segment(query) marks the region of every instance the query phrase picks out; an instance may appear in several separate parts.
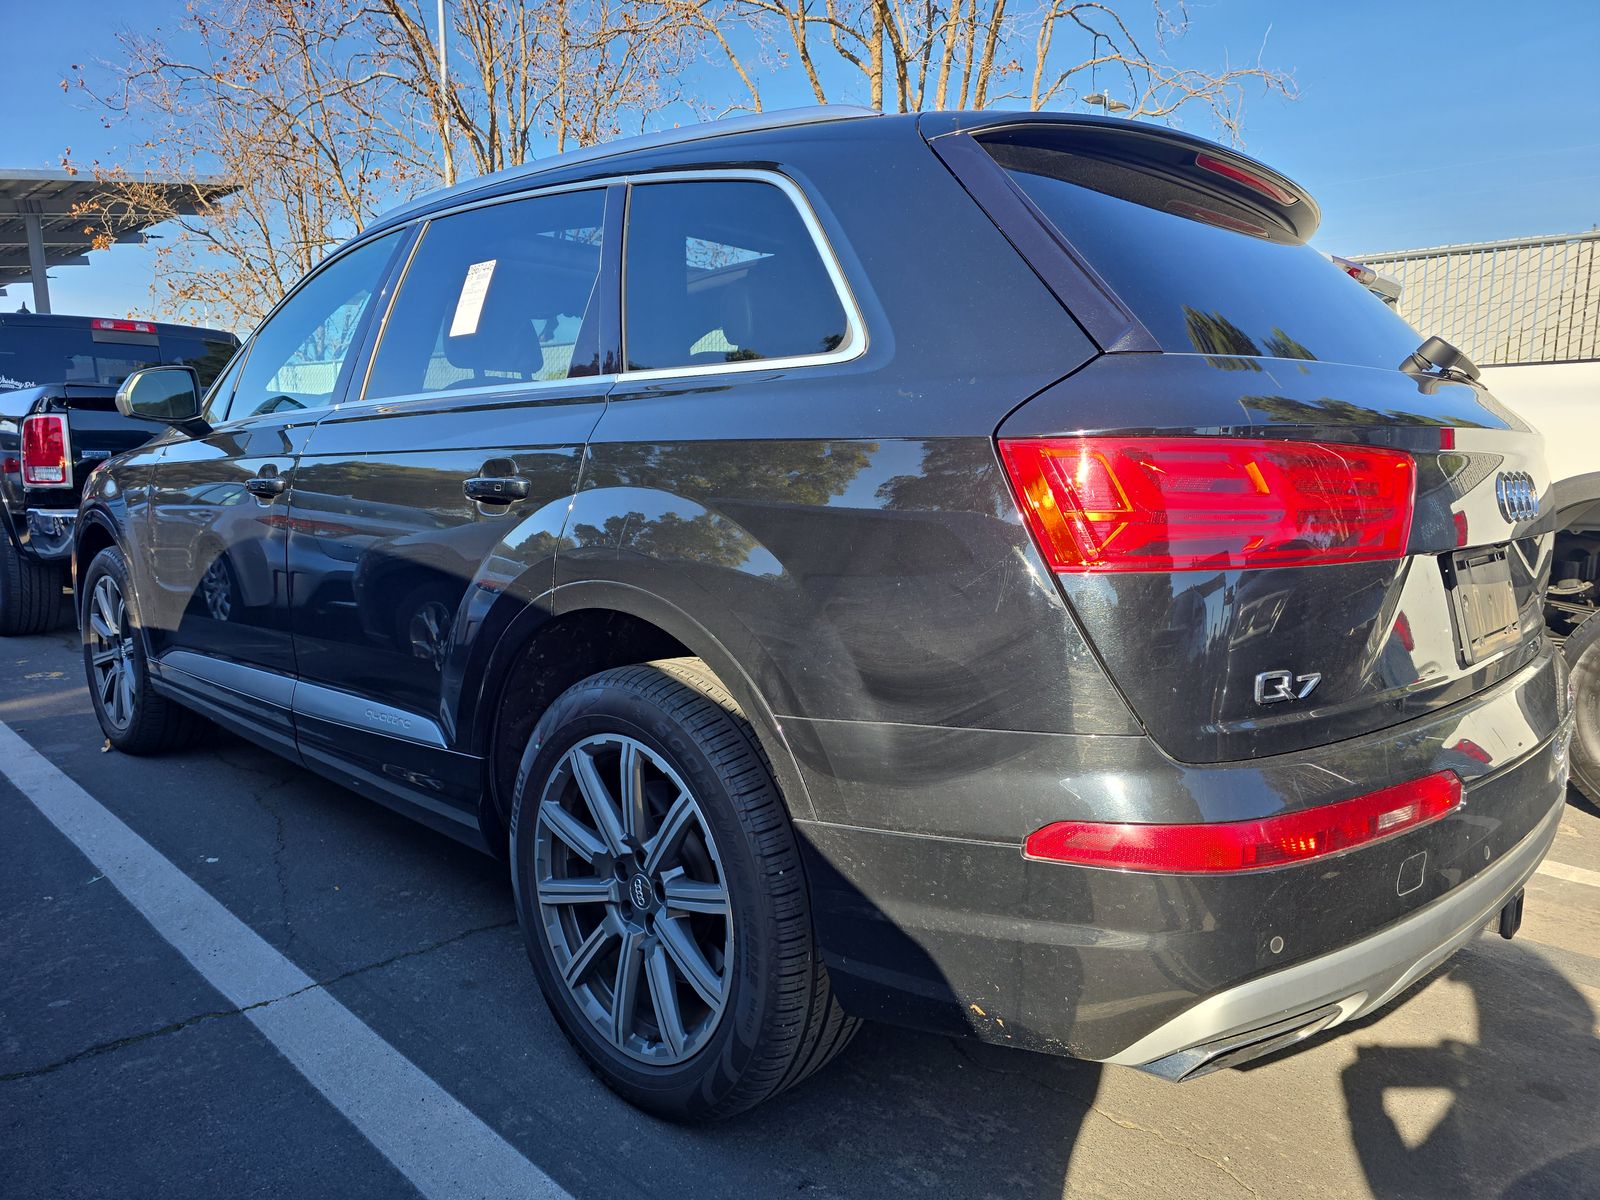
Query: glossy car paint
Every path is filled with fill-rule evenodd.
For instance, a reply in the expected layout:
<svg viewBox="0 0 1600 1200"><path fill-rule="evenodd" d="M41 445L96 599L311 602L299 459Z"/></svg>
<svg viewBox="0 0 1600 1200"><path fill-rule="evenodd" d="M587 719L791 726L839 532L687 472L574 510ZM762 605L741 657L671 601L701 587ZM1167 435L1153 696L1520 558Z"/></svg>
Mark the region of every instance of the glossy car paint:
<svg viewBox="0 0 1600 1200"><path fill-rule="evenodd" d="M1481 391L1451 384L1428 391L1398 372L1158 353L1135 319L1077 262L1029 263L1057 244L996 207L961 131L998 117L857 119L711 137L499 178L403 211L368 236L458 205L591 180L613 188L653 171L779 172L803 193L864 321L865 347L847 361L636 378L617 373L504 395L368 403L359 389L375 328L341 384L342 402L306 427L218 430L204 445L238 449L210 470L223 483L275 462L295 472L285 497L244 509L259 528L229 536L282 562L284 589L258 619L190 638L177 576L153 568L155 539L198 501L205 448L171 437L102 471L85 503L78 566L114 538L129 555L152 653L197 650L159 686L243 733L300 756L310 766L467 840L497 848L513 765L540 706L575 679L570 664L695 654L717 672L761 735L801 838L819 936L839 996L853 1012L1103 1059L1218 989L1345 944L1421 908L1504 853L1561 800L1565 670L1536 637L1475 672L1455 668L1449 630L1414 624L1414 650L1395 651L1395 619L1414 604L1438 621L1437 598L1416 564L1054 579L1025 532L996 456L994 437L1108 430L1384 439L1417 452L1426 477L1412 549L1449 549L1463 519L1476 544L1516 539L1526 556L1519 600L1536 605L1550 546L1539 522L1511 528L1495 510L1491 479L1502 461L1545 482L1535 441ZM1468 782L1467 804L1448 820L1309 867L1204 879L1139 875L1024 860L1021 839L1052 820L1228 821L1332 802L1446 767ZM1313 707L1267 721L1243 704L1255 670L1338 658ZM490 509L464 500L460 482L498 458L532 484L528 500ZM1297 663L1255 653L1263 626L1292 631ZM413 644L410 633L429 604L450 614L446 636ZM1439 426L1460 427L1459 462L1440 459ZM614 250L602 278L613 308L622 287ZM1421 883L1400 895L1399 872L1421 854ZM270 692L282 712L247 705Z"/></svg>

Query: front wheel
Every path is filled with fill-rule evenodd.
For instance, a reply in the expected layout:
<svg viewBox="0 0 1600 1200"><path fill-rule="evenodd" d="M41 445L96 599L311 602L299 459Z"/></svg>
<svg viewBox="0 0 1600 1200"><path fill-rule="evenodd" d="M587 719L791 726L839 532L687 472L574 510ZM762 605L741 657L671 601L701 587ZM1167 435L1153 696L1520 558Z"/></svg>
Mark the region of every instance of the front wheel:
<svg viewBox="0 0 1600 1200"><path fill-rule="evenodd" d="M1587 618L1565 641L1564 652L1570 668L1575 707L1575 728L1571 749L1571 783L1592 803L1600 804L1600 613Z"/></svg>
<svg viewBox="0 0 1600 1200"><path fill-rule="evenodd" d="M201 720L194 713L155 693L150 686L146 658L122 554L112 546L95 556L84 576L81 622L85 673L98 722L111 745L128 754L149 754L175 748L191 739Z"/></svg>
<svg viewBox="0 0 1600 1200"><path fill-rule="evenodd" d="M857 1027L834 1000L814 937L795 836L755 734L724 689L698 659L677 659L611 670L581 681L556 700L532 733L519 769L511 825L511 861L519 919L543 992L564 1032L606 1083L634 1104L664 1116L695 1121L734 1115L799 1082L844 1047Z"/></svg>

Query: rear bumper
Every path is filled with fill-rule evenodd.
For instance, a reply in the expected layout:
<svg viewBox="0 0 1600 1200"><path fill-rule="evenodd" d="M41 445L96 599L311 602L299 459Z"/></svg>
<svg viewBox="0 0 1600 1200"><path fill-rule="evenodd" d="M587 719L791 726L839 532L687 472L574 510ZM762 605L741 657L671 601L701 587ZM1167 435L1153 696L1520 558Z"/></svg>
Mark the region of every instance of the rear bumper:
<svg viewBox="0 0 1600 1200"><path fill-rule="evenodd" d="M1175 1079L1191 1074L1217 1055L1270 1037L1278 1030L1298 1031L1315 1021L1317 1031L1357 1018L1383 1006L1477 935L1531 877L1556 837L1565 801L1558 801L1532 831L1494 864L1408 918L1348 946L1214 994L1103 1061L1138 1067ZM1326 1019L1316 1020L1320 1011L1330 1009Z"/></svg>
<svg viewBox="0 0 1600 1200"><path fill-rule="evenodd" d="M29 508L26 513L28 537L27 542L29 548L37 558L50 561L63 561L69 558L72 552L77 515L75 510Z"/></svg>
<svg viewBox="0 0 1600 1200"><path fill-rule="evenodd" d="M1381 1005L1472 935L1537 866L1564 798L1570 728L1564 665L1547 651L1501 685L1424 719L1307 752L1202 767L1174 763L1141 737L1081 737L787 719L783 730L803 772L818 819L797 821L823 953L842 1003L855 1014L1059 1054L1144 1066L1183 1052L1336 1006L1330 1025ZM1025 859L1019 850L1027 832L1059 819L1236 820L1333 802L1444 768L1456 771L1466 783L1465 803L1443 820L1316 863L1239 874L1182 876L1118 871Z"/></svg>

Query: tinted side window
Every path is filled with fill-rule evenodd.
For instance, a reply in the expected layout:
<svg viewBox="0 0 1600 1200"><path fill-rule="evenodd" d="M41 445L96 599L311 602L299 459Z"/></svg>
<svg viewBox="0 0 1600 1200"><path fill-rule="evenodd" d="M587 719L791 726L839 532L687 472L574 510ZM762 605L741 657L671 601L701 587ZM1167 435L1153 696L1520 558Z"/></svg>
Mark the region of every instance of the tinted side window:
<svg viewBox="0 0 1600 1200"><path fill-rule="evenodd" d="M598 372L597 292L605 193L597 190L536 197L477 208L431 221L401 284L370 373L365 395L372 398L555 380Z"/></svg>
<svg viewBox="0 0 1600 1200"><path fill-rule="evenodd" d="M625 355L630 371L825 354L844 345L849 331L845 310L815 243L790 198L780 188L763 182L706 180L634 185L630 193L625 258Z"/></svg>
<svg viewBox="0 0 1600 1200"><path fill-rule="evenodd" d="M175 365L187 365L196 369L202 391L210 387L229 362L237 348L237 342L219 338L206 338L196 335L164 333L161 337L160 348L162 362Z"/></svg>
<svg viewBox="0 0 1600 1200"><path fill-rule="evenodd" d="M395 232L346 253L306 281L253 336L251 350L238 381L228 413L230 421L263 414L322 408L330 405L341 368L357 336L371 296L380 286L386 265L400 235Z"/></svg>

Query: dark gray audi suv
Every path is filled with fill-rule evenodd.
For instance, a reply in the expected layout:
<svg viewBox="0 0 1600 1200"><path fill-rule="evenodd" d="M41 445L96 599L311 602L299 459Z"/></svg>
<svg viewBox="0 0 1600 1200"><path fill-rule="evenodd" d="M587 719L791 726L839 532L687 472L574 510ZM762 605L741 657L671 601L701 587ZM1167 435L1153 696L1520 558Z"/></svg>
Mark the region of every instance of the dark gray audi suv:
<svg viewBox="0 0 1600 1200"><path fill-rule="evenodd" d="M1319 209L1295 183L1234 151L1163 127L1054 114L878 115L827 108L748 118L584 150L461 185L391 213L328 258L270 314L203 398L183 367L133 375L119 402L169 429L88 479L76 549L86 674L106 737L130 754L175 746L202 716L508 861L530 959L558 1023L606 1082L636 1104L683 1119L731 1115L808 1076L869 1017L1184 1077L1257 1056L1380 1007L1495 918L1514 933L1522 887L1554 837L1565 783L1571 699L1539 618L1550 550L1541 440L1474 382L1472 364L1396 315L1308 245Z"/></svg>

